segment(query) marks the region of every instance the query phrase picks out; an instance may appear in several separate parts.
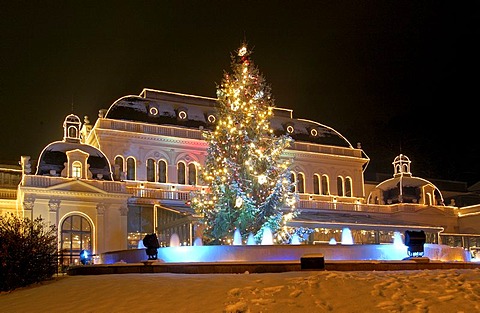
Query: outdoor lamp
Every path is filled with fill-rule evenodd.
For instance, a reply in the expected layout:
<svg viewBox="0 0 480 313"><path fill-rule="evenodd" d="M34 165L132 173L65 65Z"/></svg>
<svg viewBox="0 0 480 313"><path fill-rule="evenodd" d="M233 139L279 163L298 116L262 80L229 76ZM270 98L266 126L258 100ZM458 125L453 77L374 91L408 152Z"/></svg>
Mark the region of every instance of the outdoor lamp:
<svg viewBox="0 0 480 313"><path fill-rule="evenodd" d="M90 251L88 250L81 250L80 255L80 260L83 265L90 264L92 259L92 256Z"/></svg>
<svg viewBox="0 0 480 313"><path fill-rule="evenodd" d="M415 231L411 230L407 230L406 232L405 230L405 244L408 248L408 253L410 257L413 257L416 252L417 256L423 256L424 252L424 245L426 240L426 236L424 231L423 230Z"/></svg>

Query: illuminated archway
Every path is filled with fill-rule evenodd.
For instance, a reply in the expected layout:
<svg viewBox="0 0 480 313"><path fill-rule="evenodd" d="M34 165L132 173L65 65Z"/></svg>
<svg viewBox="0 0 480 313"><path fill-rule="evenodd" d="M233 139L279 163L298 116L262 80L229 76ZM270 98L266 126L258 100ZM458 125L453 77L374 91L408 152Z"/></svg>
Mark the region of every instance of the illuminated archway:
<svg viewBox="0 0 480 313"><path fill-rule="evenodd" d="M94 244L93 238L94 230L93 223L86 217L77 212L78 213L67 216L60 222L60 260L61 264L66 266L78 263L80 252L83 250L89 250L93 253Z"/></svg>

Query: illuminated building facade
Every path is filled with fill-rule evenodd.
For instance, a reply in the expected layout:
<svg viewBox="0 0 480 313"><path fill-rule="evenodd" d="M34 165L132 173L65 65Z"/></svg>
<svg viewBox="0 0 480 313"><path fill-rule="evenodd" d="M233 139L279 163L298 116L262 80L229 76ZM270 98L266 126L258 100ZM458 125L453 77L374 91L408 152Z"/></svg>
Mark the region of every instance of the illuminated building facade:
<svg viewBox="0 0 480 313"><path fill-rule="evenodd" d="M201 233L201 226L189 203L193 191L206 188L198 183L199 172L205 160L208 144L203 138L202 133L213 128L216 121L215 99L148 89L144 89L139 96L126 96L117 100L106 110L101 110L94 126L87 119L82 123L77 116L72 114L65 119L63 140L49 144L41 153L33 169L29 157L21 157L22 173L16 196L3 206L3 211L13 211L31 217L41 216L58 227L60 242L65 264L73 262L81 249L88 249L97 254L109 251L137 248L140 239L149 233L156 232L162 245L167 246L173 233L179 235L181 244L190 246ZM327 243L333 239L340 242L342 229L348 228L352 231L354 242L363 244L392 242L394 232L409 230L424 230L427 235L427 242L469 247L480 246L480 205L461 208L445 204L441 191L429 181L413 176L410 169L410 160L402 154L393 161L394 176L375 186L364 182L364 172L370 160L359 145L354 146L336 130L313 121L295 118L291 109L275 108L271 126L276 135L288 133L295 141L283 156L292 160L291 177L299 198L297 205L301 213L288 226L315 229L308 238L307 243Z"/></svg>

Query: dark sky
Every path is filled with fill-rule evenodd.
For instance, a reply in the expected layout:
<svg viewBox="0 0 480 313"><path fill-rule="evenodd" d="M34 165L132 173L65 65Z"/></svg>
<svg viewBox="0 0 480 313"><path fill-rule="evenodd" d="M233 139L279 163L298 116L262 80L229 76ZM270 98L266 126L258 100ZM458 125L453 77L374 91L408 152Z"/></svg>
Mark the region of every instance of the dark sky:
<svg viewBox="0 0 480 313"><path fill-rule="evenodd" d="M0 10L1 74L0 162L17 161L21 155L30 155L34 160L48 143L62 139L62 121L72 112L82 117L86 115L94 122L99 109L106 109L117 99L126 95L137 95L146 88L213 97L224 71L230 69L230 54L246 39L254 51L252 58L271 86L276 106L294 109L294 117L311 119L336 129L354 145L359 141L371 160L367 172L392 173L392 160L401 152L412 159L412 174L420 177L466 181L470 184L480 180L480 146L478 121L479 47L478 6L472 1L211 1L2 1Z"/></svg>

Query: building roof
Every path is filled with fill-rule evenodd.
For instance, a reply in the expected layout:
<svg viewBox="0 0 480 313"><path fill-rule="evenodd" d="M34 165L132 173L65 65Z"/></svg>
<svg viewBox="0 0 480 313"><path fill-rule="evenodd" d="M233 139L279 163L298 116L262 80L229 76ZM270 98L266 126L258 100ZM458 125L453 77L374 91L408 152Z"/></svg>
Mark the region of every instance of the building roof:
<svg viewBox="0 0 480 313"><path fill-rule="evenodd" d="M74 150L79 150L88 153L89 156L86 163L90 166L88 170L92 173L93 177L97 177L97 174L101 174L103 180L113 180L110 167L110 164L107 158L101 151L94 147L86 144L57 141L46 146L40 155L37 167L36 175L51 175L51 170L55 171L55 176L59 175L65 167L65 163L67 162L67 157L66 152Z"/></svg>
<svg viewBox="0 0 480 313"><path fill-rule="evenodd" d="M125 96L115 101L105 113L105 118L133 121L163 125L171 125L195 128L213 129L215 124L217 99L211 98L160 91L145 88L139 96ZM293 118L293 111L289 109L275 108L273 117L270 122L272 128L277 136L285 134L289 135L296 141L308 142L327 145L353 148L349 141L337 131L332 128L310 120Z"/></svg>
<svg viewBox="0 0 480 313"><path fill-rule="evenodd" d="M376 186L370 193L368 203L371 197L374 192L381 191L383 195L385 203L396 203L400 202L407 203L417 203L422 192L422 189L428 186L434 190L434 195L436 203L443 205L444 201L441 191L431 182L425 179L413 176L410 170L410 166L411 162L407 156L401 154L392 162L394 169L394 173L392 178L387 179Z"/></svg>

